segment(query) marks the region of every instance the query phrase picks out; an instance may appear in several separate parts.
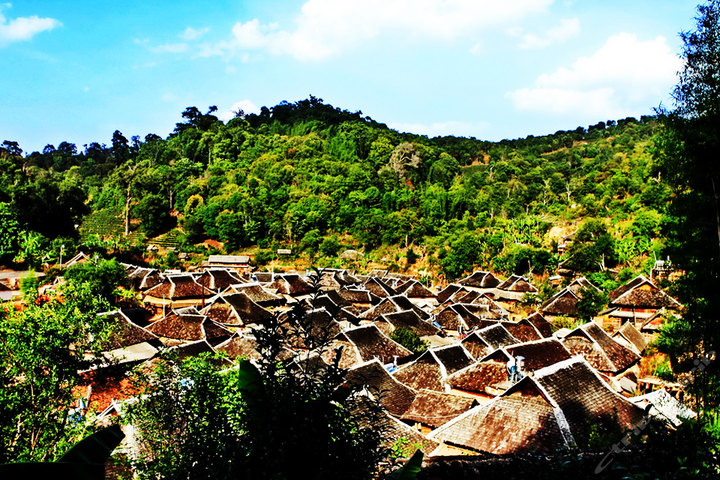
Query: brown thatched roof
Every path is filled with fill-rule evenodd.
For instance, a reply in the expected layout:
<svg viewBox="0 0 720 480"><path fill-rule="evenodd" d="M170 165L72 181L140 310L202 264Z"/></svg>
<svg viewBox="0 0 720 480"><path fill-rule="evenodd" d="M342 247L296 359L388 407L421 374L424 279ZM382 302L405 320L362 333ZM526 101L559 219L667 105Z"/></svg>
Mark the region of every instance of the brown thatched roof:
<svg viewBox="0 0 720 480"><path fill-rule="evenodd" d="M160 337L172 339L191 341L204 340L204 334L201 325L208 318L204 315L172 312L146 328L147 330Z"/></svg>
<svg viewBox="0 0 720 480"><path fill-rule="evenodd" d="M503 396L494 399L488 403L477 406L447 423L429 434L429 438L465 448L496 454L507 454L534 451L552 451L570 446L564 437L553 407L545 399L533 397L507 397Z"/></svg>
<svg viewBox="0 0 720 480"><path fill-rule="evenodd" d="M171 300L194 299L210 298L216 294L213 291L208 289L196 282L192 275L183 274L169 276L161 283L145 292L145 297L164 298Z"/></svg>
<svg viewBox="0 0 720 480"><path fill-rule="evenodd" d="M619 307L643 309L680 308L681 304L656 286L656 285L641 274L628 283L611 292L609 296L610 301L609 307Z"/></svg>
<svg viewBox="0 0 720 480"><path fill-rule="evenodd" d="M105 350L113 350L144 342L151 342L155 341L159 338L149 331L132 322L127 316L120 311L107 313L115 319L115 325L117 329L104 347Z"/></svg>
<svg viewBox="0 0 720 480"><path fill-rule="evenodd" d="M475 399L463 396L438 392L430 390L420 390L412 403L406 412L400 417L404 420L418 422L435 428L451 420L471 408L477 403Z"/></svg>
<svg viewBox="0 0 720 480"><path fill-rule="evenodd" d="M458 282L460 285L473 287L478 288L495 288L502 282L491 273L486 271L476 271L468 277L462 279Z"/></svg>
<svg viewBox="0 0 720 480"><path fill-rule="evenodd" d="M261 355L258 349L257 341L253 338L235 334L229 339L215 346L215 350L227 354L229 358L234 359L244 358L253 360L254 359L260 359Z"/></svg>
<svg viewBox="0 0 720 480"><path fill-rule="evenodd" d="M337 291L338 295L343 298L347 302L354 304L370 304L374 305L380 303L381 299L367 290L353 289L342 289Z"/></svg>
<svg viewBox="0 0 720 480"><path fill-rule="evenodd" d="M445 369L445 375L449 375L474 363L475 361L465 348L460 344L447 345L448 346L431 349L430 351Z"/></svg>
<svg viewBox="0 0 720 480"><path fill-rule="evenodd" d="M522 382L534 381L551 401L561 409L575 439L582 446L586 443L592 429L606 425L617 424L623 429L630 427L643 417L643 411L622 396L614 392L582 358L575 357L537 371L532 378L526 377L503 394L508 396L514 391L522 390Z"/></svg>
<svg viewBox="0 0 720 480"><path fill-rule="evenodd" d="M413 331L416 335L421 336L441 334L441 330L435 326L424 320L413 310L408 310L404 311L398 312L383 315L382 317L395 328L405 328Z"/></svg>
<svg viewBox="0 0 720 480"><path fill-rule="evenodd" d="M547 315L562 315L575 316L578 314L577 305L579 301L579 297L571 290L566 288L554 295L540 306L540 310Z"/></svg>
<svg viewBox="0 0 720 480"><path fill-rule="evenodd" d="M437 294L436 298L439 303L443 303L447 301L457 293L460 292L468 292L465 288L460 285L456 284L450 284L442 290Z"/></svg>
<svg viewBox="0 0 720 480"><path fill-rule="evenodd" d="M502 291L522 293L537 293L538 289L530 283L528 279L524 277L517 275L513 275L497 286L495 290Z"/></svg>
<svg viewBox="0 0 720 480"><path fill-rule="evenodd" d="M397 295L397 292L385 282L375 277L370 277L364 284L364 288L369 291L374 295L378 297L383 298L392 296Z"/></svg>
<svg viewBox="0 0 720 480"><path fill-rule="evenodd" d="M413 279L406 282L397 288L396 287L397 294L402 294L410 298L433 298L437 295L418 281Z"/></svg>
<svg viewBox="0 0 720 480"><path fill-rule="evenodd" d="M527 319L523 319L517 322L500 322L512 336L516 338L521 342L527 342L537 340L543 338L531 323Z"/></svg>
<svg viewBox="0 0 720 480"><path fill-rule="evenodd" d="M243 293L249 297L254 302L262 306L267 306L278 305L284 303L284 299L281 297L270 292L258 283L242 283L244 284L233 285L231 288L229 293Z"/></svg>
<svg viewBox="0 0 720 480"><path fill-rule="evenodd" d="M532 314L526 319L536 328L536 330L545 338L551 337L553 332L552 330L552 326L548 320L544 318L540 312L536 312Z"/></svg>
<svg viewBox="0 0 720 480"><path fill-rule="evenodd" d="M445 391L443 368L435 357L428 351L412 362L405 365L393 373L393 376L399 381L417 390L424 389L428 389L438 391Z"/></svg>
<svg viewBox="0 0 720 480"><path fill-rule="evenodd" d="M572 356L569 350L562 345L557 339L549 338L504 347L504 350L513 357L521 356L524 357L525 371L531 372L568 359Z"/></svg>
<svg viewBox="0 0 720 480"><path fill-rule="evenodd" d="M576 328L563 339L563 344L575 355L582 355L593 367L602 372L618 374L639 361L640 357L633 351L614 340L593 321Z"/></svg>
<svg viewBox="0 0 720 480"><path fill-rule="evenodd" d="M226 269L208 269L203 272L196 280L198 283L211 290L218 292L226 289L232 285L242 283L242 278L234 271Z"/></svg>
<svg viewBox="0 0 720 480"><path fill-rule="evenodd" d="M631 345L632 345L637 353L639 353L643 351L647 345L647 342L642 334L633 326L631 322L625 322L617 332L613 336L612 338L621 337Z"/></svg>
<svg viewBox="0 0 720 480"><path fill-rule="evenodd" d="M508 377L506 362L502 362L493 360L489 360L473 364L448 376L447 382L452 388L482 394L486 394L486 388L500 382L506 381Z"/></svg>
<svg viewBox="0 0 720 480"><path fill-rule="evenodd" d="M393 378L377 360L374 360L350 369L346 375L347 381L355 384L359 384L367 387L371 394L377 398L388 412L394 415L399 416L403 414L409 407L414 399L416 391Z"/></svg>
<svg viewBox="0 0 720 480"><path fill-rule="evenodd" d="M282 274L276 275L273 281L270 285L270 288L274 288L280 293L294 297L309 294L313 292L313 287L298 274L289 273L287 274Z"/></svg>
<svg viewBox="0 0 720 480"><path fill-rule="evenodd" d="M347 341L355 345L363 361L369 361L377 358L383 363L388 363L393 361L394 357L403 358L412 354L412 352L384 335L375 325L368 325L347 330L338 335L338 339Z"/></svg>
<svg viewBox="0 0 720 480"><path fill-rule="evenodd" d="M503 347L503 346L521 343L505 329L500 323L487 327L476 332L492 349Z"/></svg>
<svg viewBox="0 0 720 480"><path fill-rule="evenodd" d="M336 357L339 352L340 355L338 366L343 369L353 367L363 362L355 346L351 343L347 341L335 339L330 342L323 350L321 354L323 360L329 365L333 364L336 360Z"/></svg>
<svg viewBox="0 0 720 480"><path fill-rule="evenodd" d="M488 343L479 336L477 332L473 332L460 341L461 343L476 361L485 356L493 350Z"/></svg>

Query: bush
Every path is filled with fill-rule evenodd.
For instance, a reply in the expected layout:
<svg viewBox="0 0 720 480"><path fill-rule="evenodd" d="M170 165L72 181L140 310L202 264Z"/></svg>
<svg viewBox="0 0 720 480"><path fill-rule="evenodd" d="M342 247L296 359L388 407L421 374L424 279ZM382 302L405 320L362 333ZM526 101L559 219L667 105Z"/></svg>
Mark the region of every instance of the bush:
<svg viewBox="0 0 720 480"><path fill-rule="evenodd" d="M390 338L414 353L422 353L428 350L429 344L420 338L416 333L409 329L403 327L399 327L392 331L390 335Z"/></svg>

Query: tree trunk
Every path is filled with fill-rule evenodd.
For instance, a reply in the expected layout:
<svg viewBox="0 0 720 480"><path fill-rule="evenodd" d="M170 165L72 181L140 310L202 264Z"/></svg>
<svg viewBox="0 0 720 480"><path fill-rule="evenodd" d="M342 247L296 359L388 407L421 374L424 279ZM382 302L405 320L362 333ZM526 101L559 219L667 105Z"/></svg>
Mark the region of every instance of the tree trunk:
<svg viewBox="0 0 720 480"><path fill-rule="evenodd" d="M130 188L129 185L126 191L125 212L125 222L124 235L127 236L129 235L130 219L130 212L129 214L130 206L130 202L131 198L130 193Z"/></svg>

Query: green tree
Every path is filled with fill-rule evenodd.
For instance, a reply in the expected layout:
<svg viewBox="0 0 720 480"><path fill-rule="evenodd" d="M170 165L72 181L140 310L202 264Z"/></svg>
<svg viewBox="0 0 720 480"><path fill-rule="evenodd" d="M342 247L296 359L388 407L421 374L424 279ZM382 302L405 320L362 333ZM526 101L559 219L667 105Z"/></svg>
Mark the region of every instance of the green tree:
<svg viewBox="0 0 720 480"><path fill-rule="evenodd" d="M402 327L393 330L390 334L390 338L402 345L414 353L422 353L428 350L429 344L420 338L416 333L409 329Z"/></svg>
<svg viewBox="0 0 720 480"><path fill-rule="evenodd" d="M133 209L134 216L141 220L141 225L143 229L148 236L153 237L168 229L172 223L172 218L169 213L167 204L164 197L160 195L150 194L140 199Z"/></svg>
<svg viewBox="0 0 720 480"><path fill-rule="evenodd" d="M720 324L717 313L720 308L720 164L717 160L720 156L720 1L708 0L698 7L695 30L682 33L684 66L673 94L677 107L671 111L662 111L662 119L666 128L660 142L661 169L674 191L669 210L675 220L668 225L668 247L672 260L685 274L677 281L675 294L686 307L681 319L662 330L661 344L668 353L688 352L682 358L688 362L680 367L687 370L711 351L720 349ZM699 398L704 409L716 408L720 399L720 369L715 362L702 371L694 370L691 389Z"/></svg>
<svg viewBox="0 0 720 480"><path fill-rule="evenodd" d="M0 262L10 260L16 255L18 246L18 235L20 228L17 218L10 204L0 202Z"/></svg>

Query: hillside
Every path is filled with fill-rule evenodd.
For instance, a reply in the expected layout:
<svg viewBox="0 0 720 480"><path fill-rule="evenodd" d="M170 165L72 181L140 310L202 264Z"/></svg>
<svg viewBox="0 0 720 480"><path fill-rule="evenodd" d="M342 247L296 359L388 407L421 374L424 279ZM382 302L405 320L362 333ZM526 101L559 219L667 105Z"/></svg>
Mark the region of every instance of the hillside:
<svg viewBox="0 0 720 480"><path fill-rule="evenodd" d="M495 142L455 137L432 138L399 133L365 116L327 105L320 99L312 98L262 109L261 114L241 114L225 124L214 117L214 106L204 113L192 106L185 110L174 132L165 139L152 134L128 140L116 130L110 146L93 142L82 151L65 142L25 156L16 143L6 141L0 154L0 220L7 238L0 239L0 262L23 261L32 265L58 257L61 246L123 253L140 252L147 241L199 255L218 251L207 244L218 245L223 252L250 252L260 264L271 260L277 247L293 249L293 261L343 267L337 254L350 247L366 254L355 266L382 265L398 270L441 272L450 280L479 265L502 273L545 274L554 271L558 262L570 258L569 268L585 272L624 267L640 270L664 249L660 231L669 190L653 170L652 151L657 127L654 117L609 121L545 136ZM563 255L559 248L585 224L585 238Z"/></svg>

